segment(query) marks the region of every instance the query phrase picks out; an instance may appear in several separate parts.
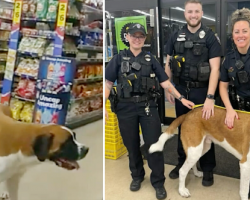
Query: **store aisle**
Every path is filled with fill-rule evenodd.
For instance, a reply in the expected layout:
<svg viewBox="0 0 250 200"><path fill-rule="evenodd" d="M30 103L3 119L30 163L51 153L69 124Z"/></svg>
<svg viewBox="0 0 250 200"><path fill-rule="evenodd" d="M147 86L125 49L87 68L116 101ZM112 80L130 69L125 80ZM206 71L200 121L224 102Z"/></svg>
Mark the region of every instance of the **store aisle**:
<svg viewBox="0 0 250 200"><path fill-rule="evenodd" d="M117 160L113 160L105 159L105 200L127 200L131 199L142 200L156 200L155 191L151 185L150 180L150 170L147 165L147 163L144 165L146 173L145 179L142 183L141 189L136 192L132 192L128 189L131 182L131 178L128 166L128 160L127 153ZM217 175L214 176L215 182L213 186L209 187L203 187L201 184L201 178L196 178L191 171L187 177L186 185L189 190L191 194L190 200L240 200L239 195L239 181L240 180ZM175 167L171 165L165 165L165 172L166 180L165 185L168 195L166 200L181 200L186 199L179 195L178 190L178 180L180 179L173 180L168 177L169 172Z"/></svg>
<svg viewBox="0 0 250 200"><path fill-rule="evenodd" d="M79 162L81 168L77 171L68 171L51 164L46 163L30 169L24 176L20 183L19 194L19 200L103 200L103 120L100 120L89 124L75 130L79 142L83 143L90 148L89 152L86 158L85 158Z"/></svg>

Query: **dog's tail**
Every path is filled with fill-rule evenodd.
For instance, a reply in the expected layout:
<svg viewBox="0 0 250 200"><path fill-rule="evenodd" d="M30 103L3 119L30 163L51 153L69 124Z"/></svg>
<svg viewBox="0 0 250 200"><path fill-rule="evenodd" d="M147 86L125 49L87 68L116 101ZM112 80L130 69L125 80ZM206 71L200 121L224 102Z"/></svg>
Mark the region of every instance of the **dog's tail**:
<svg viewBox="0 0 250 200"><path fill-rule="evenodd" d="M167 140L174 136L174 132L177 128L184 120L186 116L186 114L180 116L171 123L164 133L162 133L157 142L151 145L149 149L149 153L151 153L159 151L163 151L164 145Z"/></svg>

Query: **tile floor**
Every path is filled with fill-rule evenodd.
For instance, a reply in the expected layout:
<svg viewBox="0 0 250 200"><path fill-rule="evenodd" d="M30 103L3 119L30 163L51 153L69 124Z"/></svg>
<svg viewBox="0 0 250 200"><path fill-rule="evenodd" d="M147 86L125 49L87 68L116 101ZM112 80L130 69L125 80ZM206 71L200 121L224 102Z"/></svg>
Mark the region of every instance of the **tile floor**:
<svg viewBox="0 0 250 200"><path fill-rule="evenodd" d="M53 164L45 163L31 169L25 174L20 183L19 192L19 200L103 200L103 121L100 120L89 124L75 130L79 142L83 143L90 148L89 152L86 158L80 161L80 169L76 171L68 171L58 167Z"/></svg>
<svg viewBox="0 0 250 200"><path fill-rule="evenodd" d="M152 200L156 199L155 195L155 191L151 185L149 177L150 173L150 169L148 167L146 162L145 166L146 176L143 182L140 190L136 192L130 192L129 187L131 180L130 172L128 166L128 160L127 153L117 160L113 160L105 159L105 200ZM214 177L215 181L213 186L209 187L203 187L201 184L201 178L194 177L193 173L191 172L187 175L186 185L189 190L191 194L190 200L240 200L239 193L239 180L223 176L215 175ZM165 165L165 174L166 178L165 185L168 195L166 200L182 200L187 199L181 197L178 192L178 179L173 180L168 177L169 172L175 167L171 165Z"/></svg>

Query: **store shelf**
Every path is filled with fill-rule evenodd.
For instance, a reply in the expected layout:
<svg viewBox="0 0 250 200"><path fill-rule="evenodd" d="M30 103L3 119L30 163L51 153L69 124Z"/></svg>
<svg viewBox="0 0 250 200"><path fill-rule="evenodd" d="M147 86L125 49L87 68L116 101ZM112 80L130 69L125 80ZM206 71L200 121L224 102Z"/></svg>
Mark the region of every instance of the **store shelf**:
<svg viewBox="0 0 250 200"><path fill-rule="evenodd" d="M8 18L6 17L0 16L0 19L12 21L12 18Z"/></svg>
<svg viewBox="0 0 250 200"><path fill-rule="evenodd" d="M99 58L101 59L93 58L76 58L77 60L77 65L80 65L86 63L103 63L103 59Z"/></svg>
<svg viewBox="0 0 250 200"><path fill-rule="evenodd" d="M8 52L8 49L4 49L0 48L0 51L3 51Z"/></svg>
<svg viewBox="0 0 250 200"><path fill-rule="evenodd" d="M55 36L53 35L49 36L43 35L38 35L26 34L21 32L23 36L27 37L38 38L48 39L53 40Z"/></svg>
<svg viewBox="0 0 250 200"><path fill-rule="evenodd" d="M28 99L17 96L14 92L11 94L12 97L23 101L29 102L33 102L34 104L35 100L33 99Z"/></svg>
<svg viewBox="0 0 250 200"><path fill-rule="evenodd" d="M89 83L93 82L102 81L103 79L103 77L94 77L92 78L78 79L74 79L74 83L76 84L85 83Z"/></svg>
<svg viewBox="0 0 250 200"><path fill-rule="evenodd" d="M99 110L93 111L80 116L75 117L68 119L67 118L66 125L67 127L73 129L75 129L76 128L87 124L101 119L103 118L103 110L101 109Z"/></svg>
<svg viewBox="0 0 250 200"><path fill-rule="evenodd" d="M1 0L8 3L13 3L14 5L14 0Z"/></svg>
<svg viewBox="0 0 250 200"><path fill-rule="evenodd" d="M85 14L89 14L93 13L103 15L103 11L90 6L83 4L82 7L81 11L85 13Z"/></svg>
<svg viewBox="0 0 250 200"><path fill-rule="evenodd" d="M35 57L33 58L38 58L42 57L42 54L40 54L29 52L22 51L18 50L18 53L24 56Z"/></svg>
<svg viewBox="0 0 250 200"><path fill-rule="evenodd" d="M0 31L11 31L11 29L8 29L0 28Z"/></svg>
<svg viewBox="0 0 250 200"><path fill-rule="evenodd" d="M95 46L85 45L79 45L77 48L80 50L88 50L99 51L103 51L103 47L99 46Z"/></svg>
<svg viewBox="0 0 250 200"><path fill-rule="evenodd" d="M23 17L22 20L25 21L40 22L55 23L56 23L56 20L41 19L37 18L31 18Z"/></svg>
<svg viewBox="0 0 250 200"><path fill-rule="evenodd" d="M35 79L36 81L37 77L25 74L20 74L15 72L15 75L18 76L22 77L23 78L31 79Z"/></svg>
<svg viewBox="0 0 250 200"><path fill-rule="evenodd" d="M103 33L103 30L98 28L93 29L87 26L82 26L80 29L81 31L86 32L92 32L99 33Z"/></svg>
<svg viewBox="0 0 250 200"><path fill-rule="evenodd" d="M104 94L101 94L103 93L95 95L88 97L84 97L73 99L70 100L71 103L77 102L90 99L93 98L100 97Z"/></svg>

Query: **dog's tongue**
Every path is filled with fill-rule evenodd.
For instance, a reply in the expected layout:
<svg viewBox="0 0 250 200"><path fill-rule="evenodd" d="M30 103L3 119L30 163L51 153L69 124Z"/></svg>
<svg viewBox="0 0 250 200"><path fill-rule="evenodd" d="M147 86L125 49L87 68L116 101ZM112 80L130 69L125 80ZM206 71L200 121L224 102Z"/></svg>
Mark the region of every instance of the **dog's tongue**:
<svg viewBox="0 0 250 200"><path fill-rule="evenodd" d="M59 159L55 161L58 166L69 170L78 169L79 169L79 164L75 161L70 161L63 159Z"/></svg>

